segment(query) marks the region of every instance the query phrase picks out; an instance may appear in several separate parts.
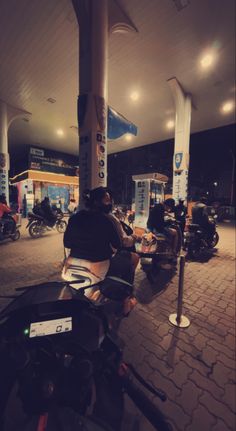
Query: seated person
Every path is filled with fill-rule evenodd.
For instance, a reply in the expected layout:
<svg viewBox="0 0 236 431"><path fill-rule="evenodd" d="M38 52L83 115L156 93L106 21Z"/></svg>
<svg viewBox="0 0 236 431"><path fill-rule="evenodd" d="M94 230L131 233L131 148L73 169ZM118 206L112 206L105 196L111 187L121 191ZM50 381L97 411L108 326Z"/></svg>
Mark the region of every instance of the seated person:
<svg viewBox="0 0 236 431"><path fill-rule="evenodd" d="M77 207L75 199L71 198L68 206L68 210L69 214L72 214L76 211Z"/></svg>
<svg viewBox="0 0 236 431"><path fill-rule="evenodd" d="M121 238L115 225L107 215L111 211L112 205L112 200L111 195L107 188L101 187L92 190L84 197L87 208L79 211L70 217L64 237L64 246L70 249L70 255L66 264L63 270L62 278L67 279L67 271L68 265L79 266L90 271L94 277L94 281L98 282L104 279L106 275L115 276L132 283L134 278L134 268L132 264L131 253L127 252L119 251L122 247Z"/></svg>
<svg viewBox="0 0 236 431"><path fill-rule="evenodd" d="M41 203L41 207L42 215L45 219L47 222L49 226L53 226L57 218L50 205L50 201L48 197L45 197Z"/></svg>
<svg viewBox="0 0 236 431"><path fill-rule="evenodd" d="M41 204L38 198L37 200L36 198L34 206L32 210L35 215L38 215L43 217L43 210L41 208Z"/></svg>
<svg viewBox="0 0 236 431"><path fill-rule="evenodd" d="M207 210L207 200L205 197L201 197L199 201L193 206L192 211L192 223L200 225L207 233L210 238L214 233L215 231L215 223L210 221L209 218Z"/></svg>
<svg viewBox="0 0 236 431"><path fill-rule="evenodd" d="M131 228L119 219L119 215L116 211L116 215L111 212L113 200L111 201L110 210L108 216L115 225L116 228L120 237L121 243L121 252L119 252L119 257L118 255L112 260L112 264L115 271L114 266L116 262L122 258L126 260L130 261L132 270L131 283L133 282L135 271L139 262L139 257L135 249L135 242L140 238L134 234ZM119 266L123 265L120 261Z"/></svg>
<svg viewBox="0 0 236 431"><path fill-rule="evenodd" d="M174 210L175 201L170 198L161 203L156 204L150 211L149 216L147 223L147 227L151 232L156 233L163 233L166 237L170 239L171 244L173 253L176 257L177 253L178 240L177 231L174 229L166 226L165 219L165 213L168 212L172 213Z"/></svg>
<svg viewBox="0 0 236 431"><path fill-rule="evenodd" d="M11 218L10 212L11 214L11 208L7 205L6 198L4 195L1 195L0 198L0 219L2 223L2 233L5 234L9 234L13 233L16 225L15 221L12 216Z"/></svg>
<svg viewBox="0 0 236 431"><path fill-rule="evenodd" d="M180 226L182 234L184 233L186 222L187 211L187 207L184 204L184 200L180 199L178 205L175 206L175 214L176 220L180 222Z"/></svg>

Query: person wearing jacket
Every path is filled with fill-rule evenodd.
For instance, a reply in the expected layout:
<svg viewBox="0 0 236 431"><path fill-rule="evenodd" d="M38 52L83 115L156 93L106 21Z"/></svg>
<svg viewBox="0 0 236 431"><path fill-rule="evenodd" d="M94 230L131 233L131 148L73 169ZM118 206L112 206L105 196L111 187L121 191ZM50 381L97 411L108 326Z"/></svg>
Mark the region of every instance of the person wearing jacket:
<svg viewBox="0 0 236 431"><path fill-rule="evenodd" d="M98 187L85 194L84 198L87 209L80 210L69 219L68 225L64 235L64 247L70 249L70 254L63 268L62 277L70 281L69 269L73 268L75 273L77 267L79 272L86 276L86 274L93 277L93 284L103 280L107 276L116 276L132 284L134 277L134 268L132 262L132 253L120 251L122 247L122 242L117 228L108 215L112 207L112 199L110 191L104 187ZM133 298L128 298L124 306L124 313L129 312L136 302Z"/></svg>
<svg viewBox="0 0 236 431"><path fill-rule="evenodd" d="M0 219L2 223L2 228L3 234L11 234L14 230L16 224L14 219L11 217L10 213L12 212L11 208L7 205L6 199L4 195L1 195L0 198Z"/></svg>

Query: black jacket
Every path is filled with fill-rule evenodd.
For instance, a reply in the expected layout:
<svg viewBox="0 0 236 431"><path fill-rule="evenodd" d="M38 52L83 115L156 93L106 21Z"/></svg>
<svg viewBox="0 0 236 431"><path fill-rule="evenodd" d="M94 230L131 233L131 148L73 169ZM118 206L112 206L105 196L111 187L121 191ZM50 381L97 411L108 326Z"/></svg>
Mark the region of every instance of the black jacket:
<svg viewBox="0 0 236 431"><path fill-rule="evenodd" d="M64 247L71 249L70 256L95 262L106 260L111 258L112 254L112 247L116 249L121 248L121 241L117 229L110 219L103 213L93 211L81 210L70 218L64 237Z"/></svg>
<svg viewBox="0 0 236 431"><path fill-rule="evenodd" d="M165 227L165 223L164 219L165 211L164 206L162 203L158 203L160 204L155 205L150 211L149 217L147 222L147 226L152 232L155 228L158 232L163 232Z"/></svg>

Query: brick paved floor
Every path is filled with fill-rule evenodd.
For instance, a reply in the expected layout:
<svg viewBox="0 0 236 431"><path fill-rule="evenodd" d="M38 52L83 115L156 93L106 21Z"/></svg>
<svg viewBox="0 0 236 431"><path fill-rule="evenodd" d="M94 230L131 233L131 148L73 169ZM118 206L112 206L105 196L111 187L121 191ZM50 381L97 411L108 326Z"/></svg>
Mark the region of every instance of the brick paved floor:
<svg viewBox="0 0 236 431"><path fill-rule="evenodd" d="M168 320L169 314L176 311L176 304L178 280L178 274L165 270L155 285L150 285L142 271L138 270L135 282L136 292L140 302L130 316L122 322L120 334L125 343L125 356L150 383L166 391L169 400L165 402L155 401L167 415L173 425L175 431L235 431L235 425L235 255L235 229L227 224L218 228L220 239L217 251L211 256L207 256L200 262L187 262L185 269L184 300L183 313L192 321L188 329L179 329L170 325ZM0 244L0 277L1 285L0 294L11 293L15 287L58 277L61 262L63 258L62 235L52 231L39 240L31 240L23 228L21 239L16 243L8 242ZM154 429L141 417L141 431L150 431ZM129 402L129 409L139 416L139 414ZM5 304L6 300L0 300L0 308ZM162 289L166 282L168 288Z"/></svg>

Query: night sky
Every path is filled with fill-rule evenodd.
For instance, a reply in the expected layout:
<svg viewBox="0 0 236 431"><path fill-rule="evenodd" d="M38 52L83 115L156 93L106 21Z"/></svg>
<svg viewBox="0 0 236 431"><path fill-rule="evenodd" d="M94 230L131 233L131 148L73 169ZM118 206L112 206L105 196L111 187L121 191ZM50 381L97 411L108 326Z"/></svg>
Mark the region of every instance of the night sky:
<svg viewBox="0 0 236 431"><path fill-rule="evenodd" d="M231 175L233 161L232 152L235 156L235 125L236 124L192 134L190 138L190 152L189 187L203 189L198 193L203 193L208 189L211 191L213 183L220 180L223 181ZM110 155L108 159L108 184L111 189L115 190L118 202L122 203L126 201L130 203L133 194L132 175L153 172L159 172L168 176L171 184L173 172L172 168L174 148L174 139L169 140L144 146Z"/></svg>

